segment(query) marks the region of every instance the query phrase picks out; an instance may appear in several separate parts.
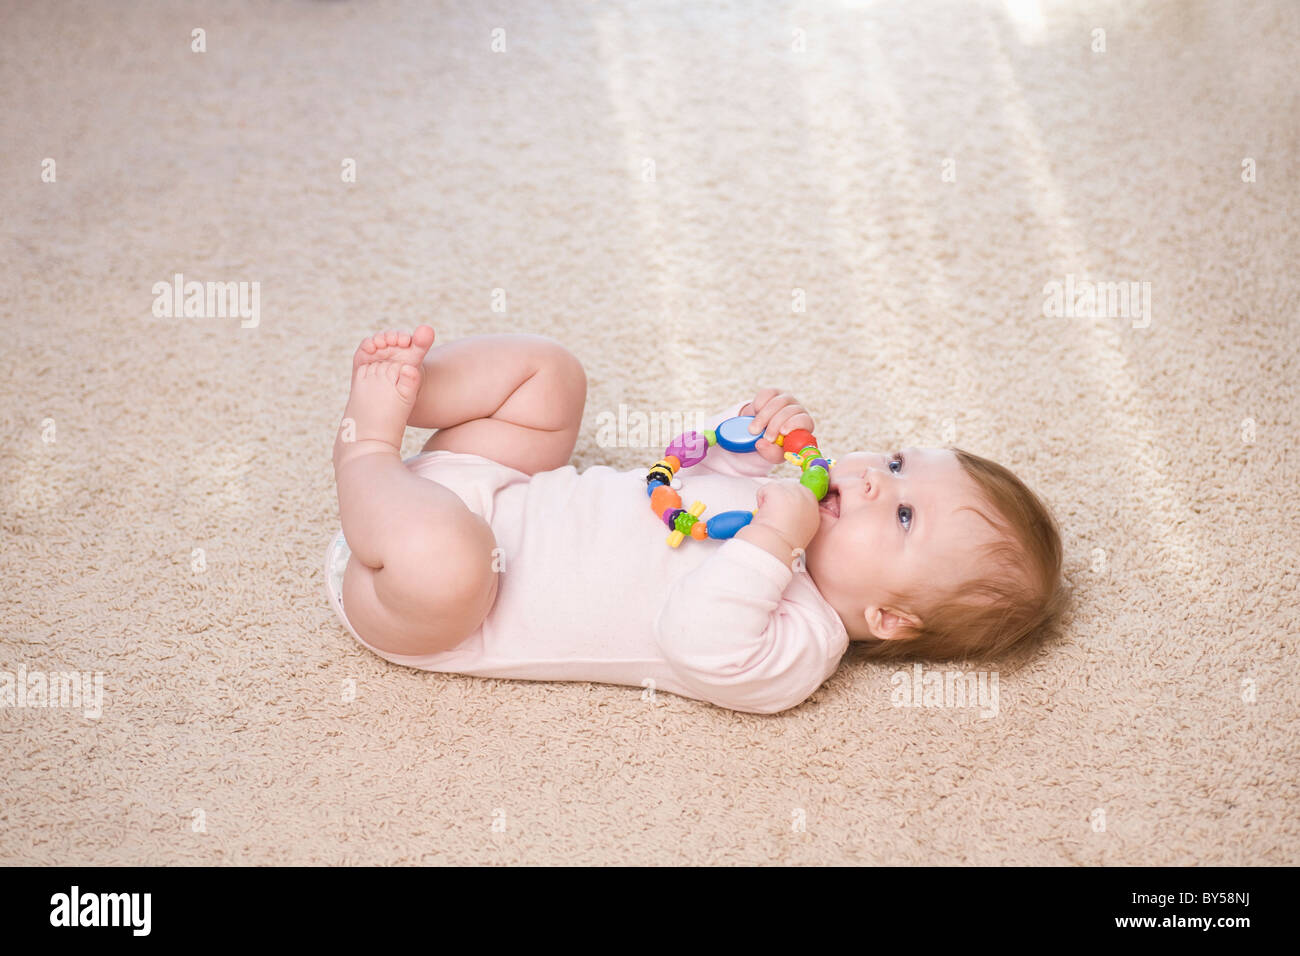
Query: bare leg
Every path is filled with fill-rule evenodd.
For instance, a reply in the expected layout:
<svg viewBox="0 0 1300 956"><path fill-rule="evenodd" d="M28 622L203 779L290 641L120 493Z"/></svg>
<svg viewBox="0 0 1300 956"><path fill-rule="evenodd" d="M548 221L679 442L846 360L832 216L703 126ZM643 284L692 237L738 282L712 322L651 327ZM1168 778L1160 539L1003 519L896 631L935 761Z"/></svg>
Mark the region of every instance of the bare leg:
<svg viewBox="0 0 1300 956"><path fill-rule="evenodd" d="M407 422L411 427L439 429L423 447L475 453L530 474L563 466L570 459L581 423L588 382L581 364L563 345L545 336L526 334L499 334L471 336L429 349L435 333L426 325L409 334L389 330L363 342L353 365L390 360L421 363L424 374Z"/></svg>
<svg viewBox="0 0 1300 956"><path fill-rule="evenodd" d="M489 525L448 488L410 472L401 462L400 449L405 425L439 428L425 448L474 452L530 474L567 463L581 422L587 382L581 364L556 341L533 335L474 336L432 349L434 331L423 325L412 333L388 332L364 340L354 359L353 388L334 452L340 514L352 555L344 575L343 596L350 622L369 643L392 654L421 655L453 647L479 626L495 601L499 580L492 557L496 542Z"/></svg>
<svg viewBox="0 0 1300 956"><path fill-rule="evenodd" d="M370 644L393 654L426 654L451 647L477 628L495 600L498 582L490 557L496 542L489 526L446 487L412 474L401 462L399 450L405 424L418 391L421 375L420 366L381 360L356 367L343 427L335 443L334 460L342 527L353 553L344 575L343 598L351 623Z"/></svg>

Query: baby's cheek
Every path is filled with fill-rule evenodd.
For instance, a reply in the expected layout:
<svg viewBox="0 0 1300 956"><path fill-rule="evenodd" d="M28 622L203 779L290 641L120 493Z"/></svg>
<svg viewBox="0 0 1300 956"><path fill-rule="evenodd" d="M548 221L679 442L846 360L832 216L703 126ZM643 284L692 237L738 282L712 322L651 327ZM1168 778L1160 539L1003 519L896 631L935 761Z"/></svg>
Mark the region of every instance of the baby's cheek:
<svg viewBox="0 0 1300 956"><path fill-rule="evenodd" d="M846 533L844 543L845 563L851 565L856 575L873 579L878 578L886 568L894 568L897 563L897 555L892 551L890 542L883 540L875 527L864 523L854 528L843 528Z"/></svg>
<svg viewBox="0 0 1300 956"><path fill-rule="evenodd" d="M870 573L871 569L870 549L861 542L845 534L833 535L828 550L828 555L835 565L837 577L842 580L849 581Z"/></svg>

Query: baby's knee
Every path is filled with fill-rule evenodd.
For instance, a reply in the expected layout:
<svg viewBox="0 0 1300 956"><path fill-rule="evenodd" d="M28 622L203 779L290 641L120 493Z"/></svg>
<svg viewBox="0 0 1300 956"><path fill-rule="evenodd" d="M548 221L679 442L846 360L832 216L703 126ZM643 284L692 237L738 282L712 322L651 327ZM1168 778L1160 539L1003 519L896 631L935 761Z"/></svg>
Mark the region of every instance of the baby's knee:
<svg viewBox="0 0 1300 956"><path fill-rule="evenodd" d="M386 601L412 612L444 618L463 615L485 614L495 593L497 547L492 531L486 520L464 508L447 520L426 524L414 523L388 551L380 579Z"/></svg>
<svg viewBox="0 0 1300 956"><path fill-rule="evenodd" d="M585 369L579 358L561 343L548 337L547 341L551 344L551 357L562 377L573 385L575 391L580 391L585 398L587 383Z"/></svg>
<svg viewBox="0 0 1300 956"><path fill-rule="evenodd" d="M548 384L548 396L561 421L555 427L562 427L570 420L580 421L585 403L588 387L588 382L583 363L568 348L556 339L543 335L530 336L537 345L540 354L538 374L544 376Z"/></svg>

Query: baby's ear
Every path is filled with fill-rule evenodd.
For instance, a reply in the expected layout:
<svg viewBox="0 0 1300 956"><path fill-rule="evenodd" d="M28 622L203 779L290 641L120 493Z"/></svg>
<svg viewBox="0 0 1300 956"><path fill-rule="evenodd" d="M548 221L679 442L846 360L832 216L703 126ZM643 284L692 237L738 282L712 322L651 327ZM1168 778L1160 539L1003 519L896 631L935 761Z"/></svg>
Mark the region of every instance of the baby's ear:
<svg viewBox="0 0 1300 956"><path fill-rule="evenodd" d="M903 639L909 637L908 628L914 628L920 624L919 618L896 609L871 606L865 610L865 616L870 633L877 639L886 640Z"/></svg>

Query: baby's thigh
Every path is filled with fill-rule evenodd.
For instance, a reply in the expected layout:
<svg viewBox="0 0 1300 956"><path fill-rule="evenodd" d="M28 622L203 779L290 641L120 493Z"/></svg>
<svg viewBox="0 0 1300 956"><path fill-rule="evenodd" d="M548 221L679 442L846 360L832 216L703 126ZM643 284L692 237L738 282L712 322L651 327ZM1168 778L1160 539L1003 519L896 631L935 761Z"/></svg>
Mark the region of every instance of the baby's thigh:
<svg viewBox="0 0 1300 956"><path fill-rule="evenodd" d="M495 602L500 580L495 568L496 542L490 526L484 519L461 504L450 518L444 513L436 523L424 528L416 517L385 550L385 566L374 570L353 558L348 563L343 582L343 600L349 620L363 638L378 649L393 654L415 656L436 653L453 648L479 628Z"/></svg>

